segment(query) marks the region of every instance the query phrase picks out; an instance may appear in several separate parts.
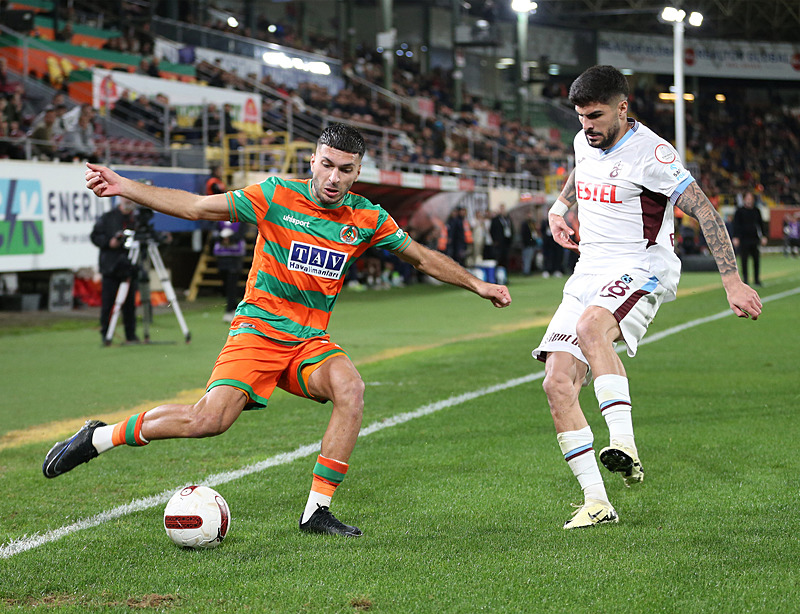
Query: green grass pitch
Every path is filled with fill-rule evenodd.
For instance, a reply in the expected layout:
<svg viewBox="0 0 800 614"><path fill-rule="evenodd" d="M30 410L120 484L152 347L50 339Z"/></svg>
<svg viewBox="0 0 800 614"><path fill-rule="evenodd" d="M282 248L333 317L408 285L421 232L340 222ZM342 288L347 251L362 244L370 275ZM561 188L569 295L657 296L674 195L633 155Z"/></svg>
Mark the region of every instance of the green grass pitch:
<svg viewBox="0 0 800 614"><path fill-rule="evenodd" d="M359 440L347 477L333 499L334 514L365 531L358 541L302 534L296 528L310 486L314 452L284 463L263 461L314 447L326 426L330 408L277 391L266 410L245 413L226 434L213 439L158 441L144 448L115 450L53 481L41 476L41 463L51 444L74 431L68 421L115 415L202 390L226 334L220 299L184 306L193 343L185 345L172 312L158 314L152 333L155 340L175 340L175 344L101 348L94 321L0 330L0 611L113 612L137 609L174 613L239 612L783 612L797 611L800 519L798 515L800 408L800 262L773 254L764 259L764 313L756 323L726 316L679 331L675 328L727 310L727 304L716 273L684 273L678 300L662 307L636 359L623 358L630 377L637 439L647 479L637 488L626 489L618 477L605 474L607 491L620 516L620 524L568 532L560 528L582 496L557 446L539 374L543 367L530 356L560 298L564 280L512 277L513 306L501 311L463 290L425 285L382 292L344 293L333 315L331 333L357 363L367 385L364 426L376 425ZM211 477L231 507L233 525L226 541L214 551L184 551L174 546L162 528L163 503L147 499ZM599 449L607 440L607 431L589 387L581 397ZM423 408L418 415L393 422L388 419Z"/></svg>

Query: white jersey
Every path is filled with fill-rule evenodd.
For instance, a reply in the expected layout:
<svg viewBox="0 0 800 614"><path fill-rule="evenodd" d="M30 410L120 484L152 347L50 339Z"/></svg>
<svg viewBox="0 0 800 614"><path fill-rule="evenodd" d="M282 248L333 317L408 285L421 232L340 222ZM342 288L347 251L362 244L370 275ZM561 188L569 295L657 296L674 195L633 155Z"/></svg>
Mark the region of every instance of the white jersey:
<svg viewBox="0 0 800 614"><path fill-rule="evenodd" d="M680 261L674 252L674 202L695 179L682 164L673 146L640 123L629 119L630 128L618 143L606 150L590 147L582 130L574 139L575 160L575 183L580 229L580 257L574 272L591 274L604 273L612 269L639 269L655 276L674 296L680 275Z"/></svg>

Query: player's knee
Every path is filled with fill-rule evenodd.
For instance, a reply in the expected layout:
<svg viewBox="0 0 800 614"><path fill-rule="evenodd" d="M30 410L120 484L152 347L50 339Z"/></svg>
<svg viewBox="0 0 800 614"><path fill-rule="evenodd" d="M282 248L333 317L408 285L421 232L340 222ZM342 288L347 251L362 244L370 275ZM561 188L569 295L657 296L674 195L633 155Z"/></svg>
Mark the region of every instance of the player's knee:
<svg viewBox="0 0 800 614"><path fill-rule="evenodd" d="M348 414L352 419L360 421L363 413L365 385L361 377L358 376L345 379L335 383L333 394L333 399L334 406L339 413Z"/></svg>
<svg viewBox="0 0 800 614"><path fill-rule="evenodd" d="M348 405L351 405L359 410L363 409L364 402L365 384L362 378L358 376L349 379L340 385L336 396L341 399L346 400Z"/></svg>
<svg viewBox="0 0 800 614"><path fill-rule="evenodd" d="M542 386L545 393L551 406L562 406L573 398L575 394L573 380L568 374L562 371L551 371L547 372L542 382Z"/></svg>
<svg viewBox="0 0 800 614"><path fill-rule="evenodd" d="M210 437L222 434L231 426L233 421L226 419L227 412L219 410L212 410L207 405L205 406L198 403L190 409L189 422L189 431L191 437L199 438Z"/></svg>

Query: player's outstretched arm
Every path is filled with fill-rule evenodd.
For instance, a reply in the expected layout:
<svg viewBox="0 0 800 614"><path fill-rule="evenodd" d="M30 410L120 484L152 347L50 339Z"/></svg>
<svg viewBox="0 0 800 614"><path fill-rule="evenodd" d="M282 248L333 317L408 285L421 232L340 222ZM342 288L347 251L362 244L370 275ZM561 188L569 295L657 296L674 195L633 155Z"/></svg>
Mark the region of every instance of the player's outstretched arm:
<svg viewBox="0 0 800 614"><path fill-rule="evenodd" d="M403 252L396 252L397 256L409 263L422 273L429 275L443 282L467 289L490 301L497 307L503 308L511 304L510 294L506 286L484 282L473 275L453 260L440 252L429 249L414 240Z"/></svg>
<svg viewBox="0 0 800 614"><path fill-rule="evenodd" d="M698 220L709 250L714 258L719 269L730 307L737 316L755 320L761 314L762 304L757 292L742 282L739 275L733 246L722 219L696 182L692 182L678 199L676 204L681 210Z"/></svg>
<svg viewBox="0 0 800 614"><path fill-rule="evenodd" d="M185 191L148 185L123 177L105 166L87 163L87 169L85 173L86 187L100 197L122 196L149 208L176 217L192 220L228 220L229 216L227 197L223 194L208 196L202 196Z"/></svg>

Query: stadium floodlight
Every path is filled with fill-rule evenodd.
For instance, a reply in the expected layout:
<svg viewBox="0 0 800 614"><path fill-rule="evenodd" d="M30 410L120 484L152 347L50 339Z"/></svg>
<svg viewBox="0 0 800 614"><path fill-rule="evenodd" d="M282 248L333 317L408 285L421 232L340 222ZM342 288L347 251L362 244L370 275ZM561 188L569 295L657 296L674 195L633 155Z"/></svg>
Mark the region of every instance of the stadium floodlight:
<svg viewBox="0 0 800 614"><path fill-rule="evenodd" d="M517 13L517 61L518 67L516 74L517 96L516 94L518 119L522 124L526 124L526 117L528 70L527 60L528 18L531 13L535 13L538 7L538 3L528 0L511 0L511 6L512 10Z"/></svg>
<svg viewBox="0 0 800 614"><path fill-rule="evenodd" d="M511 5L512 10L517 13L528 13L534 11L538 8L538 3L528 0L512 0Z"/></svg>
<svg viewBox="0 0 800 614"><path fill-rule="evenodd" d="M684 64L685 60L684 39L686 11L668 5L662 11L659 17L660 21L672 24L674 37L673 46L674 83L675 99L675 146L681 158L685 163L686 146L684 92ZM698 12L691 12L688 21L691 26L698 27L703 23L703 15Z"/></svg>
<svg viewBox="0 0 800 614"><path fill-rule="evenodd" d="M662 10L661 17L662 21L674 23L682 22L685 17L686 13L682 9L678 9L674 7L668 6Z"/></svg>

